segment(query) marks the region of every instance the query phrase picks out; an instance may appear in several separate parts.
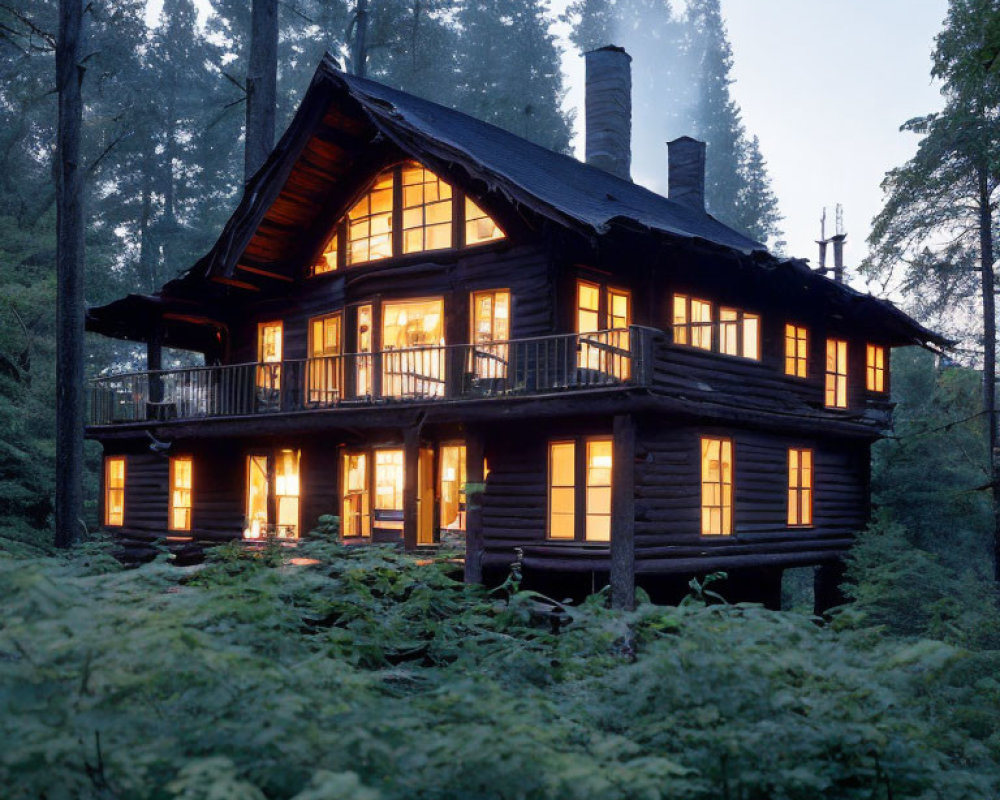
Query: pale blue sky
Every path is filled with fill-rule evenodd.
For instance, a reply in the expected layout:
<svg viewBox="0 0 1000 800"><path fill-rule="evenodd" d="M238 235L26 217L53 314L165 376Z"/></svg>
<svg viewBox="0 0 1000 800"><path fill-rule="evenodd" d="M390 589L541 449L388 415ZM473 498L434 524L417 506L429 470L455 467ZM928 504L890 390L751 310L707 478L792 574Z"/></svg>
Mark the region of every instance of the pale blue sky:
<svg viewBox="0 0 1000 800"><path fill-rule="evenodd" d="M721 0L734 56L733 96L741 106L747 130L759 136L783 215L789 254L815 260L821 208L828 207L828 233L832 230L835 203L843 204L847 234L846 258L850 266L864 258L871 218L881 209L881 181L886 171L905 162L915 151L917 136L898 131L904 121L941 108L939 89L930 81L930 54L947 9L947 0ZM570 86L566 104L582 110L582 58L568 48L564 55L564 67ZM582 130L577 130L577 152L582 158ZM564 0L554 0L554 10L564 5ZM577 112L578 129L583 113Z"/></svg>

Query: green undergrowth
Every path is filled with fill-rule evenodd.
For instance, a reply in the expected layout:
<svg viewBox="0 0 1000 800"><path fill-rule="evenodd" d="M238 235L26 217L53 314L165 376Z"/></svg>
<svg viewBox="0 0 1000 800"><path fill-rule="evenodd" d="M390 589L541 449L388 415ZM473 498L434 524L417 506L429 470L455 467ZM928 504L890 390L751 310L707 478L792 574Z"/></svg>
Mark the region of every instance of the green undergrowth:
<svg viewBox="0 0 1000 800"><path fill-rule="evenodd" d="M711 605L706 591L676 609L643 603L634 613L612 612L601 594L576 608L519 591L515 580L494 592L462 584L448 561L419 562L390 548L344 548L327 541L309 541L295 549L223 547L202 568L173 568L164 557L139 569L121 569L101 543L84 546L68 557L0 559L0 783L7 798L184 798L188 800L486 798L501 800L620 798L768 798L984 798L997 796L1000 755L1000 691L997 654L930 640L898 637L847 613L827 627L806 616L746 606Z"/></svg>

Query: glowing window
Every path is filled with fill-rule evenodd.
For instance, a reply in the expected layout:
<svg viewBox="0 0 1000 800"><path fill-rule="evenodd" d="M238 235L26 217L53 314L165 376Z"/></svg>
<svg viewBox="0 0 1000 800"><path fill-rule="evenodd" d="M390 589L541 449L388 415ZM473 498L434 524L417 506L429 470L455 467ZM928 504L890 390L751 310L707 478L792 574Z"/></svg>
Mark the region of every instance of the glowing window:
<svg viewBox="0 0 1000 800"><path fill-rule="evenodd" d="M338 266L338 237L335 232L324 247L322 252L313 264L311 270L311 275L317 275L337 270Z"/></svg>
<svg viewBox="0 0 1000 800"><path fill-rule="evenodd" d="M759 315L748 313L740 309L720 307L719 314L719 352L723 354L759 360L760 356L760 319Z"/></svg>
<svg viewBox="0 0 1000 800"><path fill-rule="evenodd" d="M105 488L104 525L109 526L124 526L125 475L125 457L107 457L105 461Z"/></svg>
<svg viewBox="0 0 1000 800"><path fill-rule="evenodd" d="M473 245L504 238L505 234L488 214L466 196L464 209L465 221L465 245Z"/></svg>
<svg viewBox="0 0 1000 800"><path fill-rule="evenodd" d="M403 253L411 253L452 247L452 190L450 186L419 164L412 163L402 167L402 207Z"/></svg>
<svg viewBox="0 0 1000 800"><path fill-rule="evenodd" d="M684 295L674 294L673 299L672 322L675 345L679 344L707 350L712 350L712 304L707 301L689 297Z"/></svg>
<svg viewBox="0 0 1000 800"><path fill-rule="evenodd" d="M364 453L344 453L343 460L342 529L340 534L344 537L367 537L371 535L371 519L369 485L368 456Z"/></svg>
<svg viewBox="0 0 1000 800"><path fill-rule="evenodd" d="M807 377L808 348L808 332L806 327L792 324L785 324L785 374L802 378Z"/></svg>
<svg viewBox="0 0 1000 800"><path fill-rule="evenodd" d="M885 347L876 345L868 344L866 350L866 387L868 391L877 392L886 392L886 366Z"/></svg>
<svg viewBox="0 0 1000 800"><path fill-rule="evenodd" d="M403 510L404 466L404 454L402 449L381 449L375 451L375 516L379 527L402 530L403 526L402 514Z"/></svg>
<svg viewBox="0 0 1000 800"><path fill-rule="evenodd" d="M259 539L267 537L268 519L269 462L267 455L250 455L247 459L246 520L244 531L244 539Z"/></svg>
<svg viewBox="0 0 1000 800"><path fill-rule="evenodd" d="M443 318L444 308L442 299L384 303L382 315L382 390L384 395L398 397L431 397L444 395L445 356Z"/></svg>
<svg viewBox="0 0 1000 800"><path fill-rule="evenodd" d="M506 377L509 345L506 343L510 335L510 294L508 290L492 290L472 293L472 341L475 346L472 353L473 363L470 368L475 377L482 379Z"/></svg>
<svg viewBox="0 0 1000 800"><path fill-rule="evenodd" d="M373 358L372 354L373 340L373 305L367 304L357 308L356 328L355 385L355 392L357 396L370 396L373 391L372 381L373 369Z"/></svg>
<svg viewBox="0 0 1000 800"><path fill-rule="evenodd" d="M274 486L276 521L276 534L278 538L298 538L299 526L299 508L300 486L299 468L300 464L300 450L282 449L277 453Z"/></svg>
<svg viewBox="0 0 1000 800"><path fill-rule="evenodd" d="M346 263L351 265L392 257L393 194L394 190L394 170L390 169L380 174L371 189L347 212L347 242Z"/></svg>
<svg viewBox="0 0 1000 800"><path fill-rule="evenodd" d="M812 526L813 470L813 452L809 449L791 448L788 452L788 526Z"/></svg>
<svg viewBox="0 0 1000 800"><path fill-rule="evenodd" d="M275 390L280 389L281 366L283 341L283 324L279 321L258 323L257 385L258 389Z"/></svg>
<svg viewBox="0 0 1000 800"><path fill-rule="evenodd" d="M341 376L342 371L341 346L342 317L340 313L310 319L309 328L309 358L307 366L307 402L312 405L326 405L336 403L340 398Z"/></svg>
<svg viewBox="0 0 1000 800"><path fill-rule="evenodd" d="M825 398L825 406L835 408L847 408L847 341L837 339L828 339L826 345Z"/></svg>
<svg viewBox="0 0 1000 800"><path fill-rule="evenodd" d="M182 531L190 530L191 526L193 475L193 459L188 456L170 457L169 470L170 493L169 502L169 530Z"/></svg>
<svg viewBox="0 0 1000 800"><path fill-rule="evenodd" d="M731 535L733 531L733 447L731 439L710 437L701 437L701 534L706 535Z"/></svg>
<svg viewBox="0 0 1000 800"><path fill-rule="evenodd" d="M611 529L612 443L612 439L587 439L586 444L586 518L585 539L589 541L610 541Z"/></svg>
<svg viewBox="0 0 1000 800"><path fill-rule="evenodd" d="M466 497L465 493L466 475L466 449L464 445L442 445L440 449L439 485L440 511L439 523L442 530L464 531L466 516Z"/></svg>
<svg viewBox="0 0 1000 800"><path fill-rule="evenodd" d="M549 446L548 537L554 539L575 539L575 442L551 442Z"/></svg>

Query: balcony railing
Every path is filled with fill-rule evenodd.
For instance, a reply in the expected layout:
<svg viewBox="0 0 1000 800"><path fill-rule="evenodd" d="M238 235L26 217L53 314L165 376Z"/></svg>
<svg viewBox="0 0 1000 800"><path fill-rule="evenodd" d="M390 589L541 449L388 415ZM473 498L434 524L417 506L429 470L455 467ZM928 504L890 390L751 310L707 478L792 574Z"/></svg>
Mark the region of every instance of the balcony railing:
<svg viewBox="0 0 1000 800"><path fill-rule="evenodd" d="M626 329L471 344L429 346L263 363L213 366L101 376L92 381L90 421L95 425L142 421L239 416L397 402L502 397L648 383L649 341L659 331L636 326Z"/></svg>

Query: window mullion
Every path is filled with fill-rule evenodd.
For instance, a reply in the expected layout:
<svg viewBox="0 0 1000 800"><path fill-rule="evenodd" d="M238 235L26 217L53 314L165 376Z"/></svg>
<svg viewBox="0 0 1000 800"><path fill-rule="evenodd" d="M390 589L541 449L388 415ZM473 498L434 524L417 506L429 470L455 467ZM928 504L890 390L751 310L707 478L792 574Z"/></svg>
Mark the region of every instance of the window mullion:
<svg viewBox="0 0 1000 800"><path fill-rule="evenodd" d="M586 537L586 440L578 437L574 440L575 444L574 451L574 541L585 541Z"/></svg>

